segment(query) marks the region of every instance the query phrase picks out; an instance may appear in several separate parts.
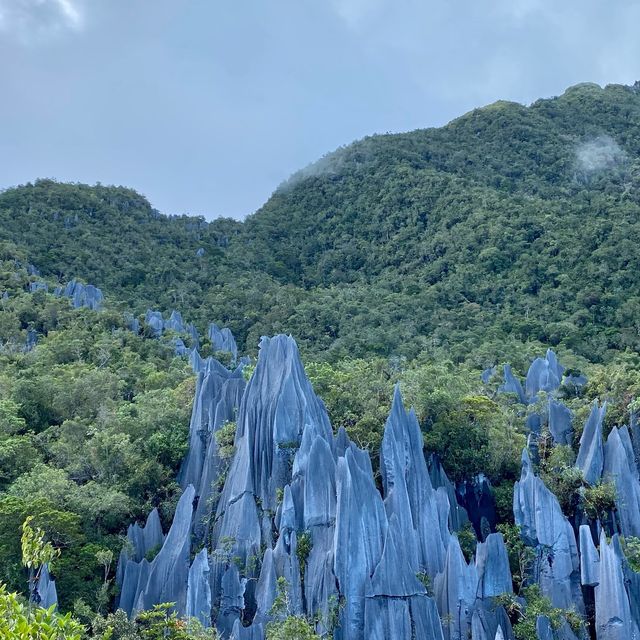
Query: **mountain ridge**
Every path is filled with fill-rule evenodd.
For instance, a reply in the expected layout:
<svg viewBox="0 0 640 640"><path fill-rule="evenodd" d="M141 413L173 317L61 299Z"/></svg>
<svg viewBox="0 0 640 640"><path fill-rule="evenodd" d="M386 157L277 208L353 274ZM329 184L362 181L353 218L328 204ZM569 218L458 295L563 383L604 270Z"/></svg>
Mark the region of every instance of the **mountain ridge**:
<svg viewBox="0 0 640 640"><path fill-rule="evenodd" d="M0 238L25 251L43 274L66 281L77 276L102 287L106 293L141 313L148 307L193 309L196 322L204 323L206 308L215 308L220 322L231 327L242 345L255 345L260 335L284 331L300 337L302 351L334 357L396 354L413 358L431 342L457 359L476 356L475 344L489 336L550 343L596 361L610 359L615 352L640 347L634 318L640 306L632 266L640 257L631 239L640 232L640 94L636 85L576 85L557 98L538 100L528 107L503 101L469 112L441 128L368 137L325 156L281 185L262 207L243 222L159 215L145 198L126 188L76 185L42 181L0 193Z"/></svg>

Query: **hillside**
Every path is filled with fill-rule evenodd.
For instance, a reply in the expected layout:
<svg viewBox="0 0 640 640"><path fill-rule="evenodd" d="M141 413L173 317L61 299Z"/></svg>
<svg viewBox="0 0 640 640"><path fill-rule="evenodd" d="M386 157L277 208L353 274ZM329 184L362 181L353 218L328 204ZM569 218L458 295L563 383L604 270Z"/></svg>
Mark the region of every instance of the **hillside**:
<svg viewBox="0 0 640 640"><path fill-rule="evenodd" d="M472 112L439 129L371 137L335 151L282 184L262 208L243 222L160 215L142 195L125 188L40 181L0 192L0 609L32 616L22 597L72 613L93 639L354 638L418 637L523 640L609 638L607 619L640 626L640 562L640 323L640 87L582 85L527 107L503 101ZM29 517L38 535L61 554L36 580L27 581L23 527ZM139 613L172 602L178 615L201 623L165 616L165 609Z"/></svg>
<svg viewBox="0 0 640 640"><path fill-rule="evenodd" d="M44 274L64 281L76 276L99 285L112 297L143 311L149 306L189 309L201 324L212 315L232 328L242 345L253 351L260 335L283 331L298 335L304 353L335 359L347 355L413 356L434 344L457 359L484 358L477 350L482 342L539 341L571 350L591 360L609 360L615 351L638 348L639 277L633 266L640 256L637 243L640 208L640 90L635 87L578 85L557 98L541 100L528 107L502 102L471 112L442 128L371 137L334 152L282 184L264 206L244 222L160 216L141 195L124 188L59 184L46 180L0 193L0 239L15 243Z"/></svg>

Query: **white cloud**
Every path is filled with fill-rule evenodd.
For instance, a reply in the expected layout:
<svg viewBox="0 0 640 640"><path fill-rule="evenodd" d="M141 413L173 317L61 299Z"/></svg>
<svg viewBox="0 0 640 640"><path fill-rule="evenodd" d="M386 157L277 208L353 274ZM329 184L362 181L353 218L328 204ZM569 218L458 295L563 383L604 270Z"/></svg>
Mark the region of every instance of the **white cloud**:
<svg viewBox="0 0 640 640"><path fill-rule="evenodd" d="M81 31L84 25L84 14L79 0L0 0L0 37L14 39L24 44L37 44L69 31Z"/></svg>
<svg viewBox="0 0 640 640"><path fill-rule="evenodd" d="M614 140L609 136L604 135L584 142L576 149L576 156L578 167L583 173L588 174L596 173L609 169L626 160L626 154Z"/></svg>

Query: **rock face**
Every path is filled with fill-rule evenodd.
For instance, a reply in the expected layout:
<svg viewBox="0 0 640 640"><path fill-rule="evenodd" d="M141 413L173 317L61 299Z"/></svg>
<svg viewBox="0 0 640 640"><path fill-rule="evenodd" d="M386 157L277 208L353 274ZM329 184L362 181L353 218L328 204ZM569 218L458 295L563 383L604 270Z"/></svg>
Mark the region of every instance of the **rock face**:
<svg viewBox="0 0 640 640"><path fill-rule="evenodd" d="M145 315L145 324L149 329L150 333L156 337L158 337L163 333L164 329L164 319L161 312L148 309Z"/></svg>
<svg viewBox="0 0 640 640"><path fill-rule="evenodd" d="M55 580L52 579L50 575L48 566L46 564L41 567L40 576L37 587L37 594L39 598L39 606L46 608L50 608L52 605L57 607L58 601Z"/></svg>
<svg viewBox="0 0 640 640"><path fill-rule="evenodd" d="M159 515L157 509L153 509L148 516L144 527L140 527L137 523L129 526L127 533L127 542L121 551L116 573L116 585L121 588L127 564L131 561L138 563L149 554L160 549L164 541L164 537L161 526Z"/></svg>
<svg viewBox="0 0 640 640"><path fill-rule="evenodd" d="M591 485L595 484L600 478L602 473L604 457L603 449L602 426L606 410L606 402L601 409L596 401L593 406L591 413L585 425L580 441L580 447L575 465L582 471L585 481Z"/></svg>
<svg viewBox="0 0 640 640"><path fill-rule="evenodd" d="M436 489L442 488L446 494L450 506L449 517L449 528L453 531L458 531L464 527L469 521L469 517L467 511L459 502L457 497L455 485L451 482L436 455L435 454L430 457L429 464L429 472L432 485Z"/></svg>
<svg viewBox="0 0 640 640"><path fill-rule="evenodd" d="M620 640L640 637L636 620L632 616L631 604L625 581L623 566L623 556L617 536L609 544L603 532L600 538L600 569L599 584L595 588L595 612L596 632L598 640ZM638 604L636 600L634 604L636 609Z"/></svg>
<svg viewBox="0 0 640 640"><path fill-rule="evenodd" d="M196 489L198 502L195 513L194 532L202 538L210 528L210 519L215 512L217 504L216 493L216 484L221 475L226 469L226 462L220 457L219 444L216 435L225 424L234 421L246 386L242 373L242 367L230 372L213 358L198 362L198 374L195 397L190 426L190 436L189 449L179 475L180 484L184 487L191 483Z"/></svg>
<svg viewBox="0 0 640 640"><path fill-rule="evenodd" d="M48 286L46 282L42 281L34 281L29 283L29 292L34 293L40 291L48 292Z"/></svg>
<svg viewBox="0 0 640 640"><path fill-rule="evenodd" d="M172 525L157 554L150 562L144 557L138 562L134 557L125 561L123 570L118 566L118 573L122 574L119 606L129 614L151 608L156 604L167 602L174 602L176 611L185 616L187 609L187 590L190 574L191 528L195 490L190 484L183 493L177 506ZM202 565L193 572L192 589L197 589L197 583L203 570ZM157 533L154 517L148 539L155 539ZM194 595L191 602L198 606L202 601L202 595ZM142 531L142 545L139 549L147 548ZM202 613L196 610L198 616Z"/></svg>
<svg viewBox="0 0 640 640"><path fill-rule="evenodd" d="M580 553L581 585L585 586L589 586L593 587L599 585L600 573L600 560L597 549L594 544L591 532L588 525L581 525L579 531Z"/></svg>
<svg viewBox="0 0 640 640"><path fill-rule="evenodd" d="M530 366L526 377L525 388L526 394L531 402L537 400L537 394L541 391L548 393L554 392L560 385L564 368L559 365L555 352L549 349L546 354L545 358L536 358Z"/></svg>
<svg viewBox="0 0 640 640"><path fill-rule="evenodd" d="M210 323L208 330L208 337L211 343L214 352L224 352L232 354L234 363L237 359L238 349L233 335L228 327L220 329L215 323Z"/></svg>
<svg viewBox="0 0 640 640"><path fill-rule="evenodd" d="M124 321L127 328L134 333L137 334L140 332L140 322L133 314L129 312L125 312L123 315Z"/></svg>
<svg viewBox="0 0 640 640"><path fill-rule="evenodd" d="M536 555L534 575L543 592L556 607L569 609L575 606L579 611L583 610L582 597L580 590L580 569L578 552L574 532L568 520L563 514L557 499L547 488L541 479L535 475L528 452L525 448L522 458L522 472L520 481L515 482L513 504L515 522L520 528L523 539L535 549Z"/></svg>
<svg viewBox="0 0 640 640"><path fill-rule="evenodd" d="M552 398L549 398L548 411L548 422L549 430L556 444L571 445L573 438L573 431L572 424L573 416L571 411L562 403Z"/></svg>
<svg viewBox="0 0 640 640"><path fill-rule="evenodd" d="M549 348L544 358L537 358L531 363L526 376L524 388L521 383L514 375L509 365L504 366L504 383L497 389L501 393L513 393L520 404L529 405L537 402L542 391L547 397L546 408L539 413L533 413L528 416L527 426L537 437L541 432L543 426L547 426L554 442L558 444L571 444L573 436L572 421L573 417L571 412L558 398L561 386L584 384L582 377L578 378L574 376L563 376L564 368L559 364L556 354Z"/></svg>
<svg viewBox="0 0 640 640"><path fill-rule="evenodd" d="M499 387L499 392L504 393L513 393L521 404L528 404L528 399L520 381L513 375L510 365L504 365L504 384Z"/></svg>
<svg viewBox="0 0 640 640"><path fill-rule="evenodd" d="M199 335L197 330L194 325L185 323L180 312L175 310L172 311L169 318L165 319L162 312L148 309L145 315L145 324L149 333L154 337L158 338L166 331L171 331L178 334L188 336L190 347L186 347L184 341L180 338L175 338L174 343L176 355L188 355L191 351L199 349ZM135 319L127 324L133 331L137 333L139 329L139 322Z"/></svg>
<svg viewBox="0 0 640 640"><path fill-rule="evenodd" d="M640 537L640 483L632 445L627 426L620 428L614 427L609 434L604 450L603 476L605 480L612 481L616 490L617 515L620 533L626 537L633 536Z"/></svg>
<svg viewBox="0 0 640 640"><path fill-rule="evenodd" d="M188 574L186 598L186 606L185 613L187 617L198 619L204 627L209 627L211 624L211 591L209 581L209 575L210 571L207 553L206 549L202 549L195 557Z"/></svg>
<svg viewBox="0 0 640 640"><path fill-rule="evenodd" d="M27 335L24 348L24 351L27 352L31 351L36 345L38 341L38 336L37 332L33 329L27 329Z"/></svg>

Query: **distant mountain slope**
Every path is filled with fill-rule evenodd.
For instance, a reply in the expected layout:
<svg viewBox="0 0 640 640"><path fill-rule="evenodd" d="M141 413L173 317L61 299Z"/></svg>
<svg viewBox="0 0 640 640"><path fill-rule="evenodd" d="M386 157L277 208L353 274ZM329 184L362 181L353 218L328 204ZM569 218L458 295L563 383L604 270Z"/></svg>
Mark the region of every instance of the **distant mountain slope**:
<svg viewBox="0 0 640 640"><path fill-rule="evenodd" d="M594 360L608 359L614 351L640 348L640 246L640 85L628 86L577 85L558 98L539 101L528 107L502 101L472 112L441 128L366 138L326 156L279 187L266 204L244 222L160 217L143 197L128 189L39 182L0 193L0 238L17 244L44 273L64 278L78 276L99 284L110 295L143 311L146 304L190 310L195 320L216 319L229 325L252 349L261 333L293 332L305 351L330 357L373 354L414 356L423 349L444 349L457 359L470 358L481 361L510 341L551 343Z"/></svg>

